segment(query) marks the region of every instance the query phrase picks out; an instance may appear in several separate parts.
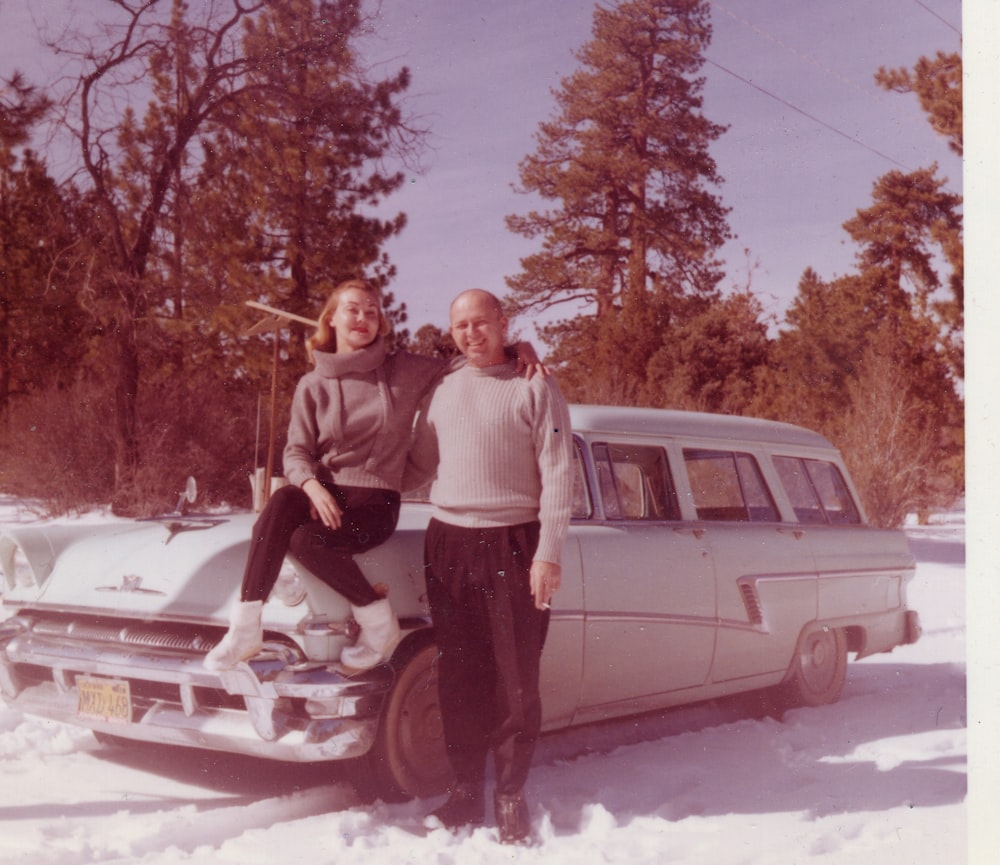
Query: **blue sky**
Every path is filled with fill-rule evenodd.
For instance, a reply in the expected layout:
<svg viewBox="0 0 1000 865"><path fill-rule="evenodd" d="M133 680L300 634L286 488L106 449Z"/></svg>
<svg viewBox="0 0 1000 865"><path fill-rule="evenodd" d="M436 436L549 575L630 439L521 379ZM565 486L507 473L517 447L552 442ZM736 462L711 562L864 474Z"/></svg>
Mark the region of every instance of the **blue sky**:
<svg viewBox="0 0 1000 865"><path fill-rule="evenodd" d="M840 225L870 203L873 182L892 168L915 169L938 161L954 192L962 192L962 164L930 128L914 97L885 93L872 83L879 65L912 67L921 55L960 50L961 0L722 0L712 3L715 33L706 64L705 113L731 129L712 148L725 182L719 190L737 238L722 251L730 272L725 285L743 285L747 279L744 248L758 265L751 284L769 312L780 315L794 296L801 273L810 266L828 278L850 271L855 253ZM513 191L519 161L534 149L533 133L555 108L551 92L577 65L571 53L590 38L593 4L584 0L382 0L379 28L366 49L377 73L409 65L413 78L408 105L432 132L422 168L388 204L408 214L409 226L388 248L400 272L392 290L409 308L411 329L427 322L445 325L449 300L464 287L480 286L503 294L504 278L519 271L519 259L536 247L505 230L504 216L525 211L538 202ZM0 0L0 74L18 66L39 82L50 61L34 41L32 20L67 21L69 9L94 10L96 1L36 0L31 4ZM523 334L531 336L531 320L517 321Z"/></svg>
<svg viewBox="0 0 1000 865"><path fill-rule="evenodd" d="M912 67L921 55L961 50L962 9L959 0L727 0L713 3L714 36L706 64L705 113L731 129L712 148L725 181L720 191L737 238L722 251L730 269L726 286L746 283L746 257L759 263L751 283L769 311L779 315L794 296L801 273L810 265L826 278L850 271L855 253L840 225L870 203L873 182L892 168L910 170L938 162L953 191L962 192L962 164L932 131L914 96L884 93L872 80L880 65ZM413 177L395 202L409 214L409 228L389 249L399 268L396 295L408 303L412 324L446 322L448 300L460 289L476 285L503 293L504 277L519 271L519 259L535 247L505 230L504 215L528 210L533 200L513 192L519 160L533 150L536 127L555 110L551 92L576 66L571 52L590 38L593 4L576 0L529 0L401 3L384 0L381 31L370 53L410 67L413 74L411 105L431 123L433 149L424 172ZM530 321L518 323L530 335Z"/></svg>

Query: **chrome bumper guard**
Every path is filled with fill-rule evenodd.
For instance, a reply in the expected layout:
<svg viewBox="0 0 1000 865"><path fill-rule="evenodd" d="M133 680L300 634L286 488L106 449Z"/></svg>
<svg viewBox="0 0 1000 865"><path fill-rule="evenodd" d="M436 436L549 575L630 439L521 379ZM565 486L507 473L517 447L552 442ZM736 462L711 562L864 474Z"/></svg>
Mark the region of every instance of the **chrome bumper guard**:
<svg viewBox="0 0 1000 865"><path fill-rule="evenodd" d="M229 671L214 673L203 668L204 654L71 641L32 633L27 624L14 619L0 625L0 688L7 703L21 711L124 738L202 748L295 762L353 758L367 753L374 742L382 702L394 679L391 669L384 665L357 677L348 678L326 664L308 663L288 645L267 642L261 654ZM134 691L147 685L176 687L177 697L133 699L131 724L78 717L76 676L81 674L130 681ZM205 696L221 692L230 697L231 708ZM51 673L51 680L35 677L39 669Z"/></svg>

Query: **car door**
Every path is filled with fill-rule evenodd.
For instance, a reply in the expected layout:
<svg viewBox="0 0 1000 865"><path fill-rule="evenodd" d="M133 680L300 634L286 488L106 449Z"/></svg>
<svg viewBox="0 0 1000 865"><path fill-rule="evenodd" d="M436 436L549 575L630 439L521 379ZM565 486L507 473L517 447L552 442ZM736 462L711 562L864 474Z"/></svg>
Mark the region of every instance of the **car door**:
<svg viewBox="0 0 1000 865"><path fill-rule="evenodd" d="M710 546L716 576L719 624L711 681L721 683L786 671L802 625L815 619L817 607L817 578L812 552L804 532L798 526L783 524L773 497L765 481L756 456L748 451L687 447L683 454L692 500Z"/></svg>
<svg viewBox="0 0 1000 865"><path fill-rule="evenodd" d="M655 444L601 442L591 445L597 499L601 508L593 519L574 528L583 567L585 600L583 682L577 722L661 705L660 694L701 685L708 678L714 646L716 614L715 586L707 539L697 527L680 521L676 494L664 448Z"/></svg>

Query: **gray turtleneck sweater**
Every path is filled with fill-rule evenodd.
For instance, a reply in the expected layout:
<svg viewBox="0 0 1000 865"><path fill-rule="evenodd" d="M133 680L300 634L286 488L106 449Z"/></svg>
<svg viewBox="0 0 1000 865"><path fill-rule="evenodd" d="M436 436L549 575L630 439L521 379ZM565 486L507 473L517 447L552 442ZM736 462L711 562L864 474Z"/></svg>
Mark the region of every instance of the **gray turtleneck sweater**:
<svg viewBox="0 0 1000 865"><path fill-rule="evenodd" d="M348 353L314 352L315 367L300 379L293 400L286 447L283 456L285 477L298 487L312 477L346 486L400 490L415 414L422 399L455 363L402 352L387 354L381 336L367 348Z"/></svg>

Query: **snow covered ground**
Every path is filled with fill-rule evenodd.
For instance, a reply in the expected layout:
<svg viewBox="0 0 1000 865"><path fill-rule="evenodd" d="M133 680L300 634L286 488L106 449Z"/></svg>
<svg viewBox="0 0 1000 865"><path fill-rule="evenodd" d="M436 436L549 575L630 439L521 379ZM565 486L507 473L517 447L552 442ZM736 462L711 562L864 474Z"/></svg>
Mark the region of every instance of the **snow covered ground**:
<svg viewBox="0 0 1000 865"><path fill-rule="evenodd" d="M781 721L756 717L737 702L712 703L546 736L538 752L528 791L541 843L529 849L500 847L491 825L457 835L424 828L423 815L441 800L363 804L335 767L280 765L210 753L146 747L103 748L88 732L29 718L0 704L0 863L7 865L75 865L79 863L347 865L574 863L757 865L933 865L996 861L993 850L970 849L967 830L965 514L954 512L928 526L907 528L919 564L909 603L920 611L925 634L917 644L851 664L843 697L835 706L791 712ZM33 517L0 499L0 522Z"/></svg>

